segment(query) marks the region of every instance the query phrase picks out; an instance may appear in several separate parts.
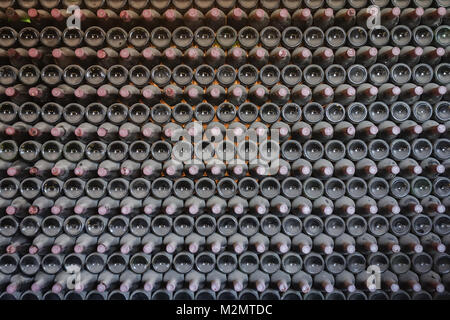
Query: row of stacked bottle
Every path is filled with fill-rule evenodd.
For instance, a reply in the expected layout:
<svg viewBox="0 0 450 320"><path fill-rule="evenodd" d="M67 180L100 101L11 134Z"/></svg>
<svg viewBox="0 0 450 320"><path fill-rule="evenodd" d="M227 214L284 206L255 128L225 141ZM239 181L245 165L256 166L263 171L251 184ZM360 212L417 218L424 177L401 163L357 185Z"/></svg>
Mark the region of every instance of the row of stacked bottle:
<svg viewBox="0 0 450 320"><path fill-rule="evenodd" d="M0 153L0 299L447 299L450 288L449 235L450 164L449 143L449 35L447 1L296 1L238 0L62 1L2 1L0 7ZM81 22L81 29L66 24L74 18ZM81 6L81 11L66 11L68 5Z"/></svg>

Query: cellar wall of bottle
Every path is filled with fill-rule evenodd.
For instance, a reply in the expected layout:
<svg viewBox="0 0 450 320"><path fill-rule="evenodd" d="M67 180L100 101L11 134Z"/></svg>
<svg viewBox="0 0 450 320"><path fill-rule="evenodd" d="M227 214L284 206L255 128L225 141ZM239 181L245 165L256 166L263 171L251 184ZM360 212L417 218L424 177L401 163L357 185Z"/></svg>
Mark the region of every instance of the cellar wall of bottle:
<svg viewBox="0 0 450 320"><path fill-rule="evenodd" d="M307 300L450 299L450 0L25 0L0 0L0 300Z"/></svg>

